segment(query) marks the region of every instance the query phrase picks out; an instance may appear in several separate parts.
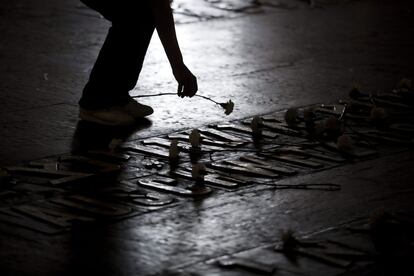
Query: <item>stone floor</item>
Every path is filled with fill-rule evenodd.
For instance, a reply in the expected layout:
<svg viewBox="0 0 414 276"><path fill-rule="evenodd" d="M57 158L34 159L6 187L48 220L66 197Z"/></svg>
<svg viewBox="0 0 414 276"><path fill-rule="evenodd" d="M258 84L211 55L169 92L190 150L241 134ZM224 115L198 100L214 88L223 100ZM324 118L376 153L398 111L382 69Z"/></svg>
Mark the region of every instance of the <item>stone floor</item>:
<svg viewBox="0 0 414 276"><path fill-rule="evenodd" d="M13 187L2 188L0 217L1 275L70 275L82 273L113 275L235 275L266 274L283 275L335 275L343 273L358 275L405 275L407 253L396 256L378 253L367 233L366 224L371 214L383 209L394 214L397 221L407 229L412 228L412 150L408 143L398 142L376 147L378 155L344 162L320 161L324 168L294 164L282 166L279 161L266 162L274 169L283 167L300 172L295 176L261 176L257 167L248 167L259 176L237 179L225 181L210 180L205 191L212 189L212 194L194 200L194 191L186 188L192 181L187 177L176 175L180 180L173 185L165 161L167 134L175 134L181 140L193 128L201 128L211 143L203 146L202 162L209 164L214 160L237 161L240 156L260 151L274 153L274 145L305 145L309 140L302 135L287 135L283 119L284 110L290 107L334 102L347 96L351 83L358 83L364 92L391 92L399 78L413 76L413 23L411 19L414 5L408 1L358 1L326 5L310 5L300 1L262 1L263 5L237 11L233 5L218 9L197 1L175 3L178 34L186 61L199 77L200 94L224 103L230 99L236 103L234 112L227 117L221 108L197 98L183 100L173 96L142 98L143 102L153 105L156 113L131 130L113 130L78 122L76 104L109 24L77 2L53 1L24 1L0 3L0 41L1 163L18 173L22 166L34 170L49 170L21 176ZM294 264L272 249L280 239L279 230L293 229L297 238L324 241L329 238L357 246L357 251L371 258L352 266L330 263L301 256ZM132 92L133 96L175 91L175 85L158 39L154 36L138 86ZM63 169L88 173L89 166L110 170L115 157L122 169L117 180L101 178L70 185L49 185L60 179L50 173L50 165L59 164ZM246 133L218 128L220 124L231 122L248 128L243 119L262 114L275 114L264 119L282 125L265 130L278 137L266 137L261 150ZM92 164L70 159L70 155L106 148L114 137L127 141L119 155L103 158L106 163ZM333 183L340 191L314 190L280 190L278 185L293 185L303 183ZM249 141L232 148L234 141L212 134L214 130ZM189 168L190 160L185 156L179 169ZM233 268L224 268L216 264L225 259ZM342 156L319 149L333 159ZM143 144L153 152L131 147ZM244 7L248 1L228 1ZM403 123L412 124L411 117L405 117ZM209 166L209 174L218 169ZM65 210L75 200L76 206ZM300 162L316 161L311 157ZM56 213L49 213L53 204ZM223 186L237 183L237 187ZM126 161L125 154L133 157Z"/></svg>

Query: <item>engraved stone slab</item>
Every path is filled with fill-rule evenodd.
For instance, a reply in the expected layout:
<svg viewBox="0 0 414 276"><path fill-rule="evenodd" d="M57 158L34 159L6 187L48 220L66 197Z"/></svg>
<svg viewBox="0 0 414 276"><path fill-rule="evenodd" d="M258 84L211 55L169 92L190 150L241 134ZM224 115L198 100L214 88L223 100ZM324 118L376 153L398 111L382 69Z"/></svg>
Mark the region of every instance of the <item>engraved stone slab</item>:
<svg viewBox="0 0 414 276"><path fill-rule="evenodd" d="M252 165L248 167L246 166L241 167L239 166L229 165L221 163L210 163L212 164L208 164L208 167L218 170L226 172L239 174L251 176L255 177L268 178L276 178L280 176L277 174L272 173L268 171L255 167Z"/></svg>
<svg viewBox="0 0 414 276"><path fill-rule="evenodd" d="M122 149L128 151L140 153L142 154L154 156L164 158L169 158L169 155L168 151L165 151L163 150L137 144L132 144L128 145L122 146Z"/></svg>
<svg viewBox="0 0 414 276"><path fill-rule="evenodd" d="M220 179L220 175L214 174L207 174L204 179L205 184L219 187L228 188L237 188L241 186L237 183L228 181L229 180L224 180ZM183 170L177 170L173 172L171 172L175 175L189 180L193 180L191 173Z"/></svg>
<svg viewBox="0 0 414 276"><path fill-rule="evenodd" d="M15 212L10 209L0 209L0 221L9 224L17 226L34 231L49 235L53 234L57 234L63 231L62 227L58 227L54 225L30 218L30 217Z"/></svg>
<svg viewBox="0 0 414 276"><path fill-rule="evenodd" d="M158 137L152 137L154 138L149 138L142 141L142 144L147 145L154 145L166 148L169 148L171 144L171 141L167 139ZM183 148L183 145L181 144L178 145L180 146L178 147Z"/></svg>
<svg viewBox="0 0 414 276"><path fill-rule="evenodd" d="M244 140L240 137L218 130L213 128L202 128L198 130L205 135L210 136L223 141L238 142L243 142Z"/></svg>
<svg viewBox="0 0 414 276"><path fill-rule="evenodd" d="M377 155L379 153L375 150L369 149L370 148L359 147L353 146L353 150L352 151L347 153L349 155L356 158L367 158L372 157ZM324 145L324 146L332 150L339 152L338 147L337 149L337 144L333 142L326 142L322 144Z"/></svg>
<svg viewBox="0 0 414 276"><path fill-rule="evenodd" d="M296 136L300 136L302 135L300 131L289 128L279 123L264 122L263 125L264 127L272 130L279 133L289 135Z"/></svg>
<svg viewBox="0 0 414 276"><path fill-rule="evenodd" d="M287 127L287 126L282 125L281 123L273 122L268 122L264 121L263 123L263 127L266 128L267 128L275 132L287 135L300 136L301 134L301 132ZM251 121L251 119L249 119L244 121L243 120L243 124L248 125L250 125Z"/></svg>
<svg viewBox="0 0 414 276"><path fill-rule="evenodd" d="M270 265L249 259L243 258L238 257L224 256L217 261L217 264L222 267L229 268L237 268L252 272L256 274L257 273L261 275L273 275L273 274L277 269L278 268L274 265Z"/></svg>
<svg viewBox="0 0 414 276"><path fill-rule="evenodd" d="M301 156L332 162L339 163L345 162L347 160L346 159L340 156L335 156L331 154L324 154L309 150L303 150L298 147L282 147L274 150L276 152L284 153L288 153Z"/></svg>
<svg viewBox="0 0 414 276"><path fill-rule="evenodd" d="M131 157L129 155L106 150L94 150L92 151L88 151L87 154L93 157L98 159L102 158L106 159L110 161L117 162L122 162L129 161L127 160Z"/></svg>
<svg viewBox="0 0 414 276"><path fill-rule="evenodd" d="M259 165L260 168L265 168L275 172L281 174L289 176L296 175L298 172L292 169L282 167L278 166L273 166L264 160L257 157L249 156L244 155L246 156L241 156L240 159L242 161L253 163Z"/></svg>
<svg viewBox="0 0 414 276"><path fill-rule="evenodd" d="M23 214L41 222L46 223L59 227L66 228L71 226L72 224L71 220L78 218L74 215L71 215L59 213L54 210L49 210L35 206L26 205L24 206L20 206L11 208L15 211Z"/></svg>
<svg viewBox="0 0 414 276"><path fill-rule="evenodd" d="M128 207L119 205L120 204L114 204L109 202L105 202L91 198L78 195L74 195L76 196L71 196L63 198L53 199L49 201L53 203L70 209L77 210L81 212L84 212L98 216L108 217L112 217L126 215L132 212L132 209Z"/></svg>
<svg viewBox="0 0 414 276"><path fill-rule="evenodd" d="M253 134L252 130L248 127L232 124L221 124L216 126L216 128L220 130L229 130L246 134L253 135ZM262 134L262 136L268 138L273 139L278 137L278 134L270 131L263 131Z"/></svg>
<svg viewBox="0 0 414 276"><path fill-rule="evenodd" d="M272 154L266 154L265 156L279 161L299 166L308 168L317 169L324 167L324 165L320 163L317 163L312 161L295 158L291 156L282 155Z"/></svg>
<svg viewBox="0 0 414 276"><path fill-rule="evenodd" d="M213 191L209 188L205 186L205 189L199 189L193 190L193 189L174 186L172 186L151 180L137 180L137 185L147 188L152 189L159 190L165 192L188 197L193 197L206 195L211 193Z"/></svg>
<svg viewBox="0 0 414 276"><path fill-rule="evenodd" d="M49 180L49 184L56 185L68 184L74 182L94 176L93 174L84 173L67 171L60 170L42 169L22 167L9 167L6 169L10 172L19 174L38 175L46 177L51 177L54 179Z"/></svg>
<svg viewBox="0 0 414 276"><path fill-rule="evenodd" d="M171 142L170 140L161 138L153 137L155 138L146 139L141 142L145 145L153 145L169 149ZM201 151L203 152L216 151L222 150L222 144L215 143L214 141L205 140L203 139L201 143ZM180 150L186 152L190 152L192 149L191 145L188 142L188 137L187 135L187 139L184 144L179 142L178 146Z"/></svg>

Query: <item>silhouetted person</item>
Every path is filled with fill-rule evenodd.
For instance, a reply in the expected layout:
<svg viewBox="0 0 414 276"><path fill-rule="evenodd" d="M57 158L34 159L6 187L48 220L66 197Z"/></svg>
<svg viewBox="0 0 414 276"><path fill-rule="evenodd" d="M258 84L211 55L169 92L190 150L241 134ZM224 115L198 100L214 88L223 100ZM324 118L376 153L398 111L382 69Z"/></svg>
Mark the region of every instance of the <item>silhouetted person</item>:
<svg viewBox="0 0 414 276"><path fill-rule="evenodd" d="M153 32L156 29L164 48L171 66L174 76L178 83L178 96L194 96L198 89L196 78L184 64L180 49L177 41L170 0L80 0L88 6L102 14L105 18L112 22L111 27L90 75L89 80L84 89L83 94L79 102L80 108L79 117L84 120L107 125L129 125L134 123L136 119L144 117L153 113L153 109L149 106L138 103L129 96L129 91L135 87Z"/></svg>

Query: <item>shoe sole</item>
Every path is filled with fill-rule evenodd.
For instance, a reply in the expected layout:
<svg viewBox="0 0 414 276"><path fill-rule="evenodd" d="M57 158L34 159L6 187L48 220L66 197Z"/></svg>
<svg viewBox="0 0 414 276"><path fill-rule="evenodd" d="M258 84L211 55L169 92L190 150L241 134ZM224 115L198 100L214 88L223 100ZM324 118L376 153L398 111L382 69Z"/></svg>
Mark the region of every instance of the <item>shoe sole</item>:
<svg viewBox="0 0 414 276"><path fill-rule="evenodd" d="M132 107L128 108L128 104L124 107L120 107L121 110L126 113L133 117L135 119L141 119L151 115L154 113L154 110L149 106L144 105L140 104L141 106ZM140 112L136 112L132 110L136 109L134 110L140 110ZM142 111L145 110L146 110L146 112ZM132 101L134 101L133 99Z"/></svg>
<svg viewBox="0 0 414 276"><path fill-rule="evenodd" d="M102 125L111 126L130 126L134 124L135 122L135 120L128 121L122 122L114 122L102 120L92 115L88 114L88 112L82 111L80 111L79 116L79 118L85 121L94 123Z"/></svg>

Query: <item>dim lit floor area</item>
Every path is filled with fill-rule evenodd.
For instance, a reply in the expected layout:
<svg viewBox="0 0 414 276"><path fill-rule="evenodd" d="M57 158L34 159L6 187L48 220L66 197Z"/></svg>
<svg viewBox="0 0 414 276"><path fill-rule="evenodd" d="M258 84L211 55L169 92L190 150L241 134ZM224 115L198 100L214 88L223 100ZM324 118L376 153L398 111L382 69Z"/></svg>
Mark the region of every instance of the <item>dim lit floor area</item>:
<svg viewBox="0 0 414 276"><path fill-rule="evenodd" d="M411 80L414 76L414 2L398 1L203 0L178 0L173 2L178 37L186 64L197 74L200 95L215 100L218 104L200 97L182 99L174 95L150 96L154 94L177 92L177 86L158 36L154 34L137 86L129 93L154 108L155 113L130 128L105 127L78 120L78 101L110 24L101 16L77 1L20 0L0 3L0 155L0 275L380 275L413 275L414 235L413 180L414 92Z"/></svg>

